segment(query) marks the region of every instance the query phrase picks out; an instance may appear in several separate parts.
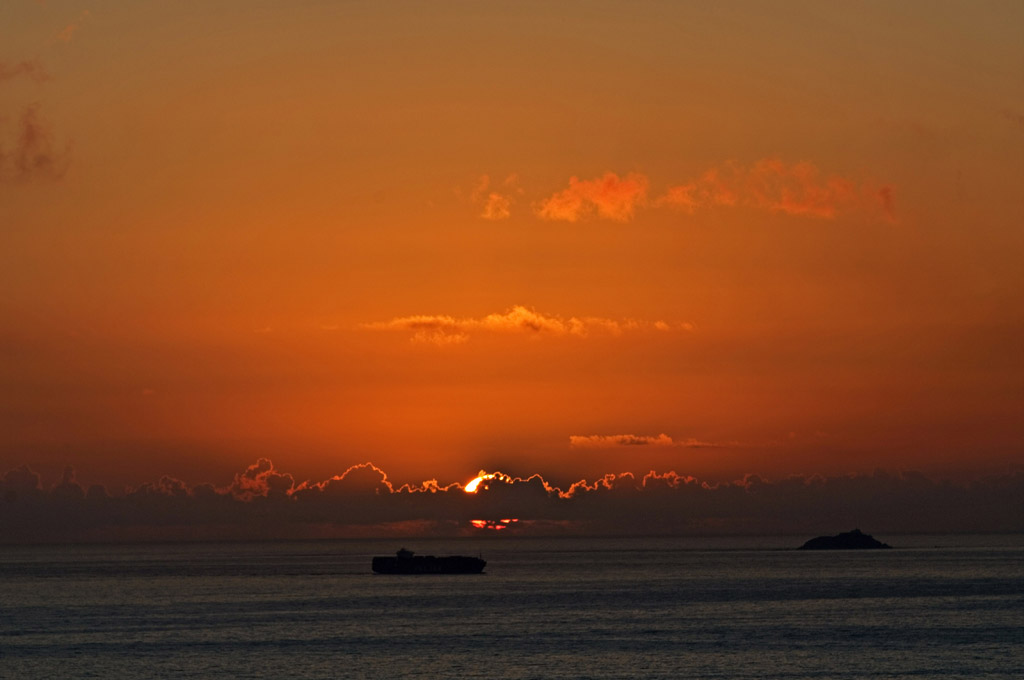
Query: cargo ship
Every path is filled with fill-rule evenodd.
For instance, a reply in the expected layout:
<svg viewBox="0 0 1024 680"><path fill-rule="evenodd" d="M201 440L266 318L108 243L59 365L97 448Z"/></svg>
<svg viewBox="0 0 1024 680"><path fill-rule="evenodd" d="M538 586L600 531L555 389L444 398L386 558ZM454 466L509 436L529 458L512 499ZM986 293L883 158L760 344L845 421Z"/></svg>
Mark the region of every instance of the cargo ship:
<svg viewBox="0 0 1024 680"><path fill-rule="evenodd" d="M372 560L372 569L374 573L384 574L481 574L487 562L479 557L455 556L415 556L413 552L403 548L398 551L395 557L383 556L375 556Z"/></svg>

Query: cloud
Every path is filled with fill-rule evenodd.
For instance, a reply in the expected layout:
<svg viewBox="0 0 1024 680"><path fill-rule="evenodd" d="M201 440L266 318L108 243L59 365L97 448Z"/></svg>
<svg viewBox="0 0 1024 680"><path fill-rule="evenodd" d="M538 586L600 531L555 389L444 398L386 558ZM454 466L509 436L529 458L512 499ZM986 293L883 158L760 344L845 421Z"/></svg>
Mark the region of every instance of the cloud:
<svg viewBox="0 0 1024 680"><path fill-rule="evenodd" d="M576 448L609 448L621 446L673 446L674 442L672 438L664 434L653 436L626 434L616 435L588 435L584 436L576 435L569 436L570 446Z"/></svg>
<svg viewBox="0 0 1024 680"><path fill-rule="evenodd" d="M753 473L731 483L713 484L673 471L607 473L591 481L582 479L561 489L538 474L521 477L498 472L487 473L473 494L455 482L442 486L435 480L395 488L385 471L369 462L351 466L341 474L319 482L307 481L298 484L264 457L239 474L225 487L204 483L191 486L169 475L114 496L95 484L84 492L70 466L51 489L43 489L38 475L24 465L0 476L0 543L55 541L328 537L354 536L473 535L474 521L519 520L505 523L511 533L692 535L830 533L858 526L879 533L947 532L1018 532L1024 530L1024 473L1017 472L965 482L934 481L916 472L837 476L795 476L771 481Z"/></svg>
<svg viewBox="0 0 1024 680"><path fill-rule="evenodd" d="M54 37L54 42L71 43L75 36L85 23L91 19L91 14L88 10L84 10L77 19L67 25L58 32Z"/></svg>
<svg viewBox="0 0 1024 680"><path fill-rule="evenodd" d="M524 306L516 305L505 312L492 314L479 318L457 318L444 315L419 315L395 318L389 321L364 324L364 329L404 331L412 333L412 341L440 345L460 344L469 340L471 334L480 332L500 334L511 334L585 337L593 333L620 335L626 332L642 330L671 331L674 326L662 321L616 320L598 317L562 317L542 314ZM684 323L675 327L692 331L692 325Z"/></svg>
<svg viewBox="0 0 1024 680"><path fill-rule="evenodd" d="M38 104L31 104L24 107L16 121L12 136L7 139L0 138L0 181L21 181L37 178L56 179L62 177L68 166L69 148L60 149L55 145L51 125L40 115ZM38 60L24 60L16 62L0 62L0 83L22 77L37 82L49 81L50 75ZM0 124L5 122L6 116L0 116Z"/></svg>
<svg viewBox="0 0 1024 680"><path fill-rule="evenodd" d="M612 172L607 172L602 177L590 180L580 180L576 177L571 177L567 188L540 202L536 209L536 214L543 219L574 222L594 216L615 221L626 222L632 218L637 208L646 204L649 181L645 175L638 173L630 173L623 178Z"/></svg>
<svg viewBox="0 0 1024 680"><path fill-rule="evenodd" d="M665 447L702 448L714 448L720 445L691 438L683 440L676 440L663 433L656 436L628 434L604 435L569 435L569 445L573 448L581 448L604 449L620 447L637 446Z"/></svg>
<svg viewBox="0 0 1024 680"><path fill-rule="evenodd" d="M650 179L642 173L630 173L623 178L610 171L598 178L583 181L574 176L569 181L569 186L536 204L534 213L542 219L573 222L594 218L625 222L632 220L639 209L647 207L668 207L692 213L714 207L751 208L793 216L818 219L833 219L846 212L860 211L879 212L893 220L893 191L891 187L824 172L808 160L789 164L777 158L765 158L746 165L731 161L708 169L691 181L670 185L657 199L649 200ZM495 196L492 210L495 215L503 215L501 194ZM485 182L478 195L489 199Z"/></svg>
<svg viewBox="0 0 1024 680"><path fill-rule="evenodd" d="M364 328L375 330L398 330L411 332L413 342L441 345L459 344L467 341L470 337L463 329L471 325L474 320L457 320L453 317L437 315L416 315L405 317L398 317L386 322L379 322L364 324Z"/></svg>
<svg viewBox="0 0 1024 680"><path fill-rule="evenodd" d="M1021 128L1024 129L1024 113L1009 109L1004 109L1002 112L1003 117L1007 120Z"/></svg>
<svg viewBox="0 0 1024 680"><path fill-rule="evenodd" d="M80 500L85 497L85 493L83 489L77 482L74 468L68 464L63 471L61 481L54 485L50 492L52 496L61 500L66 501Z"/></svg>
<svg viewBox="0 0 1024 680"><path fill-rule="evenodd" d="M255 497L268 497L276 495L286 495L292 492L295 485L293 476L286 474L282 474L275 470L272 462L266 458L259 458L255 464L251 465L241 474L236 474L233 482L229 488L231 495L236 498L244 500L250 500Z"/></svg>
<svg viewBox="0 0 1024 680"><path fill-rule="evenodd" d="M509 174L499 185L492 185L489 175L481 175L470 195L470 201L475 204L481 206L480 218L495 221L507 219L511 216L511 209L515 202L517 197L522 195L523 191L519 185L518 174Z"/></svg>
<svg viewBox="0 0 1024 680"><path fill-rule="evenodd" d="M374 495L385 493L389 494L394 492L394 488L388 480L385 472L370 462L351 466L341 474L318 483L304 482L294 489L294 493L299 496L311 493L321 493L333 495L349 494Z"/></svg>
<svg viewBox="0 0 1024 680"><path fill-rule="evenodd" d="M145 483L134 489L129 492L129 496L145 498L145 497L168 498L183 498L193 494L192 492L184 481L164 474L156 483ZM235 496L247 500L252 499L252 495L248 496Z"/></svg>
<svg viewBox="0 0 1024 680"><path fill-rule="evenodd" d="M823 219L832 219L844 211L870 209L883 211L888 217L892 217L893 190L889 187L872 187L871 183L859 182L834 174L825 174L814 164L806 161L788 164L776 158L761 159L748 166L732 162L707 170L696 180L668 187L664 194L655 201L655 205L672 207L691 213L710 207L750 207L795 216Z"/></svg>
<svg viewBox="0 0 1024 680"><path fill-rule="evenodd" d="M7 472L2 479L0 497L7 502L11 502L41 494L40 477L25 464Z"/></svg>
<svg viewBox="0 0 1024 680"><path fill-rule="evenodd" d="M887 186L883 186L878 191L878 196L883 210L889 219L895 219L893 193L891 188Z"/></svg>
<svg viewBox="0 0 1024 680"><path fill-rule="evenodd" d="M23 76L36 82L43 82L50 79L50 75L38 61L34 60L23 60L23 61L12 63L8 63L0 61L0 82L11 80L20 76Z"/></svg>
<svg viewBox="0 0 1024 680"><path fill-rule="evenodd" d="M487 197L483 210L480 216L485 219L492 220L500 220L509 218L511 214L510 210L511 206L511 201L510 197L494 192L490 192Z"/></svg>
<svg viewBox="0 0 1024 680"><path fill-rule="evenodd" d="M37 105L30 105L24 109L18 121L13 150L8 154L0 147L0 177L20 181L40 178L47 179L58 179L64 175L69 164L70 147L59 148L55 145L51 125L40 115Z"/></svg>
<svg viewBox="0 0 1024 680"><path fill-rule="evenodd" d="M518 332L564 334L569 333L582 334L584 322L571 318L568 323L557 317L543 315L522 306L515 306L505 313L491 314L476 322L476 325L485 330L500 332Z"/></svg>

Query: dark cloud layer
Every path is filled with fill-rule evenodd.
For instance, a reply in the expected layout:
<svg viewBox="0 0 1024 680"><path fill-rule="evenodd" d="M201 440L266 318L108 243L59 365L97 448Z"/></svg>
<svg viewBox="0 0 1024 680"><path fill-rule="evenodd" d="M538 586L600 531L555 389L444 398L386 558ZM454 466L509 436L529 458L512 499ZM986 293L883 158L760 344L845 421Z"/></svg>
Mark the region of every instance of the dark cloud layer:
<svg viewBox="0 0 1024 680"><path fill-rule="evenodd" d="M269 459L260 459L223 488L208 484L189 485L168 476L114 496L101 486L82 487L69 466L55 485L45 489L39 476L24 465L0 477L0 541L7 543L71 541L180 540L472 534L486 529L473 528L472 520L518 519L511 532L528 534L609 535L815 534L860 527L880 533L943 532L1018 532L1024 530L1024 474L1017 472L962 484L929 479L917 473L859 475L839 477L795 477L771 481L753 475L729 484L711 485L678 473L610 474L593 482L581 481L561 490L535 475L523 479L492 472L475 493L466 493L461 484L439 485L435 480L396 488L383 470L367 462L321 482L296 483L293 477L276 469Z"/></svg>

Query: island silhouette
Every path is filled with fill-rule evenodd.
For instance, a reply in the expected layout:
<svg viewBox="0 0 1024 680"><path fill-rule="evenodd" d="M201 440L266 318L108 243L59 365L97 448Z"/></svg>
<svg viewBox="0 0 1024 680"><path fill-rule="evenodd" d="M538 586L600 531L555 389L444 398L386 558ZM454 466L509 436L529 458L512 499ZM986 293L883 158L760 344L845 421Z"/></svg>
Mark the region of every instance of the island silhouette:
<svg viewBox="0 0 1024 680"><path fill-rule="evenodd" d="M798 549L803 550L839 550L862 549L889 549L893 546L881 542L855 528L851 531L842 533L832 536L820 536L807 541Z"/></svg>

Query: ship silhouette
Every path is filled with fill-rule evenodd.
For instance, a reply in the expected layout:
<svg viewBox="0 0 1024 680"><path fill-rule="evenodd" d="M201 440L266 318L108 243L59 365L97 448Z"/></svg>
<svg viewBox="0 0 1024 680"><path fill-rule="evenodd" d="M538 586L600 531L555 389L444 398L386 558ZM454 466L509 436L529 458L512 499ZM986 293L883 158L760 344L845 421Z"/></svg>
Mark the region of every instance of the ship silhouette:
<svg viewBox="0 0 1024 680"><path fill-rule="evenodd" d="M457 555L440 557L430 556L415 556L413 552L403 548L398 550L395 557L385 556L375 556L372 560L372 571L379 574L481 574L487 562L481 558Z"/></svg>

